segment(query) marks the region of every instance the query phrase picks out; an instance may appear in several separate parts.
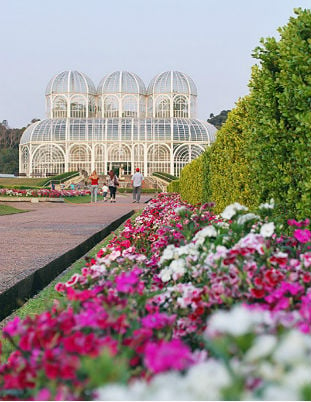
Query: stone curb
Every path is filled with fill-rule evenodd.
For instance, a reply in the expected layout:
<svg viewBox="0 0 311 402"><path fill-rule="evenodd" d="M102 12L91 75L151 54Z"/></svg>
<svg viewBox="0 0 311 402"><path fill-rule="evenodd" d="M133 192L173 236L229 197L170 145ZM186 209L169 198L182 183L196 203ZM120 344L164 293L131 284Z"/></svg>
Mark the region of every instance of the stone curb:
<svg viewBox="0 0 311 402"><path fill-rule="evenodd" d="M1 293L0 294L0 321L1 321L11 314L15 310L20 307L29 299L35 295L45 287L74 262L86 254L91 249L121 225L125 221L134 214L134 209L111 223L106 227L93 235L75 247L44 266L40 268L15 284L10 288Z"/></svg>
<svg viewBox="0 0 311 402"><path fill-rule="evenodd" d="M25 197L10 196L6 197L0 197L0 202L31 202L35 203L40 202L53 202L64 203L64 199L62 198L41 197Z"/></svg>

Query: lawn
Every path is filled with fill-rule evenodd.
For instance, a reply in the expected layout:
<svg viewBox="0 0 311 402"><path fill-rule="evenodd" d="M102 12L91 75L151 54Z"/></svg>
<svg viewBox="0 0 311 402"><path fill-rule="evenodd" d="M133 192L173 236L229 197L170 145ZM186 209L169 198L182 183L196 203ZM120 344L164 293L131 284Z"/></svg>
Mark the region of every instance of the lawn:
<svg viewBox="0 0 311 402"><path fill-rule="evenodd" d="M10 188L13 186L23 186L38 187L43 186L43 185L47 180L47 178L0 178L0 186L2 186L5 188Z"/></svg>
<svg viewBox="0 0 311 402"><path fill-rule="evenodd" d="M90 203L91 201L91 195L86 195L84 196L80 196L68 197L64 197L65 203L72 203L76 204L83 203ZM98 200L99 200L103 197L99 197Z"/></svg>
<svg viewBox="0 0 311 402"><path fill-rule="evenodd" d="M23 210L17 209L13 207L6 205L0 205L0 215L6 215L20 213L27 212L27 210Z"/></svg>

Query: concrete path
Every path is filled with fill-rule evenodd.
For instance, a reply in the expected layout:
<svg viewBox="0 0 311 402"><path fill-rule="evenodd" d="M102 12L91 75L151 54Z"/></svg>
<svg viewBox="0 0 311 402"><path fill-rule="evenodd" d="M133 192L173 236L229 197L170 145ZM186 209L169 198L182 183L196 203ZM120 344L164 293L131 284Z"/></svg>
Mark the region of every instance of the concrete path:
<svg viewBox="0 0 311 402"><path fill-rule="evenodd" d="M43 203L34 204L27 202L14 205L19 209L31 210L30 212L0 216L0 294L17 282L79 244L95 233L101 230L115 220L133 209L139 209L144 207L143 202L151 196L142 196L140 204L132 204L131 195L118 195L116 203L105 202L101 200L95 204L51 203Z"/></svg>

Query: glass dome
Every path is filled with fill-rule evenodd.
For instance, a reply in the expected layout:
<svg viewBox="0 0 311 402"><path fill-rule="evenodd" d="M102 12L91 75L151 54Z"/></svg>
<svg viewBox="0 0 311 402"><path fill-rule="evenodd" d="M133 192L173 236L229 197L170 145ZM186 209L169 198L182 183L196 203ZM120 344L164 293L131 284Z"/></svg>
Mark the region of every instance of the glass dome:
<svg viewBox="0 0 311 402"><path fill-rule="evenodd" d="M60 94L89 94L96 95L96 90L94 84L90 78L85 74L77 71L67 70L69 71L64 71L54 76L50 81L47 86L45 94L47 95Z"/></svg>
<svg viewBox="0 0 311 402"><path fill-rule="evenodd" d="M145 85L141 78L135 74L125 71L116 71L107 75L100 81L97 92L100 95L116 93L125 94L137 94L146 95L146 90Z"/></svg>
<svg viewBox="0 0 311 402"><path fill-rule="evenodd" d="M181 72L175 71L167 71L159 74L152 79L148 87L147 93L148 95L161 94L167 94L176 93L181 94L192 95L197 96L197 89L195 84L191 78L187 75Z"/></svg>
<svg viewBox="0 0 311 402"><path fill-rule="evenodd" d="M169 119L153 119L149 118L143 119L112 118L110 119L91 119L93 120L80 119L48 119L37 122L29 126L24 132L20 141L21 145L33 142L41 142L92 141L134 142L139 141L159 141L172 142L171 134L173 131L173 143L186 143L191 142L209 144L215 142L216 128L211 124L194 119L183 119L179 118Z"/></svg>

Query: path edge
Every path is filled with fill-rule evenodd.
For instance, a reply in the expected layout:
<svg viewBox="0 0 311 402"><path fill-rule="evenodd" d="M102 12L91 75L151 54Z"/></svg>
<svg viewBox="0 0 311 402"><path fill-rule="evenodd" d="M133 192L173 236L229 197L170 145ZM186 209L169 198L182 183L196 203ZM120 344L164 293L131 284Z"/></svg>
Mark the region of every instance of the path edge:
<svg viewBox="0 0 311 402"><path fill-rule="evenodd" d="M135 211L131 209L131 211L123 215L104 228L92 235L84 241L47 264L33 272L0 294L0 322L7 317L20 307L29 299L37 294L77 260L83 256L97 244L101 241L133 215Z"/></svg>

